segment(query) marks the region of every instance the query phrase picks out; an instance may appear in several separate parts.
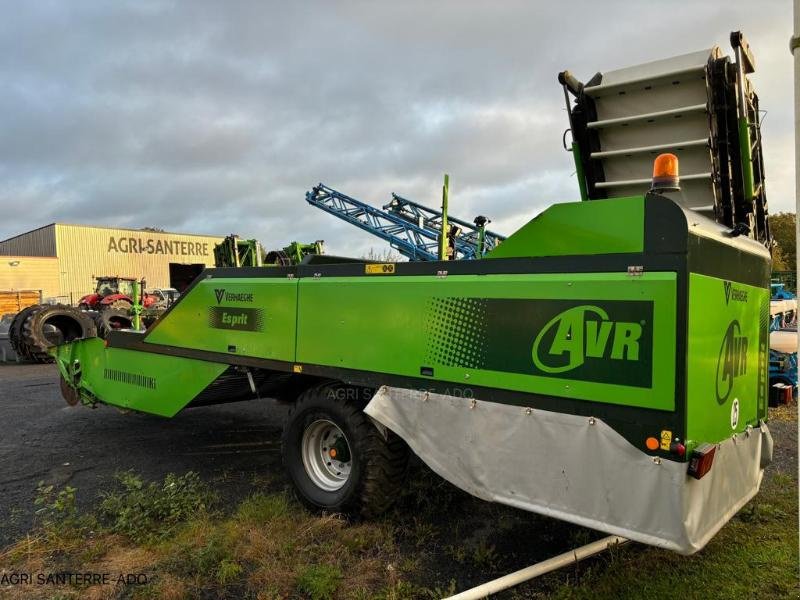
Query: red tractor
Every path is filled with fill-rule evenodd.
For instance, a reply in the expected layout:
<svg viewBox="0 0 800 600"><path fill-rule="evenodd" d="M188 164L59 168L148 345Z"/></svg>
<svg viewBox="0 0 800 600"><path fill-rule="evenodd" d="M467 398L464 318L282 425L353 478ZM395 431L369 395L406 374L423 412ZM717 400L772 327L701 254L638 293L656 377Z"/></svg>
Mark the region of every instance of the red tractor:
<svg viewBox="0 0 800 600"><path fill-rule="evenodd" d="M97 282L95 292L82 297L79 302L79 308L83 310L95 310L99 311L107 309L126 311L130 310L133 304L133 283L137 280L133 278L114 276L102 276L96 278ZM142 300L143 307L147 308L159 301L158 297L144 292Z"/></svg>

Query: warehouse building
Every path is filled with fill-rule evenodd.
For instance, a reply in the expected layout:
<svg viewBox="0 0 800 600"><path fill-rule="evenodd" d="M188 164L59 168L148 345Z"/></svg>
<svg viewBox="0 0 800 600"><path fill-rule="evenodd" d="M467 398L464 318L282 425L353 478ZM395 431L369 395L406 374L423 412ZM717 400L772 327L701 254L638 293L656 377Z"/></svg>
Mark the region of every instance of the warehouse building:
<svg viewBox="0 0 800 600"><path fill-rule="evenodd" d="M75 304L84 295L94 290L96 276L125 276L145 279L148 288L165 287L185 288L203 268L214 265L214 246L222 241L223 237L164 232L147 229L137 230L54 223L5 240L0 243L0 291L39 290L43 299Z"/></svg>

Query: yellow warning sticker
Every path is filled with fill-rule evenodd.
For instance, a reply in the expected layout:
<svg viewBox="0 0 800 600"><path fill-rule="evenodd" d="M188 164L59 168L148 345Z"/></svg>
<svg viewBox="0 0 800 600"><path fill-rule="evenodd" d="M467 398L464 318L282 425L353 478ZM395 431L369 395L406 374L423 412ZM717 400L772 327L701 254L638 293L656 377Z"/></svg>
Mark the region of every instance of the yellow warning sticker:
<svg viewBox="0 0 800 600"><path fill-rule="evenodd" d="M672 432L669 430L662 430L660 437L660 449L664 451L669 451L672 439Z"/></svg>
<svg viewBox="0 0 800 600"><path fill-rule="evenodd" d="M295 364L294 366L293 364L293 372L298 373L302 373L303 371L303 366L299 364Z"/></svg>
<svg viewBox="0 0 800 600"><path fill-rule="evenodd" d="M372 275L378 275L395 274L395 264L391 263L377 263L373 264L365 264L365 274Z"/></svg>

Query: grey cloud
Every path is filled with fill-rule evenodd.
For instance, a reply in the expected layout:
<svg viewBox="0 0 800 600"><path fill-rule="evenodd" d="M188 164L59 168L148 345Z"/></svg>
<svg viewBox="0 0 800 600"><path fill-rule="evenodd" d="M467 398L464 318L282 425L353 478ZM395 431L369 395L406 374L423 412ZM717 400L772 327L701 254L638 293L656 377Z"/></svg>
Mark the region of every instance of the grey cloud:
<svg viewBox="0 0 800 600"><path fill-rule="evenodd" d="M330 252L360 254L382 243L306 205L303 193L320 180L373 204L386 203L392 190L430 204L438 203L443 171L452 174L454 211L464 217L489 214L496 229L509 233L550 204L578 197L571 159L561 148L561 135L567 124L555 73L567 67L584 79L596 72L727 42L728 31L744 26L759 61L755 80L767 115L764 132L769 194L772 211L793 207L793 174L791 58L786 48L790 30L789 3L765 2L754 15L752 2L674 3L632 3L420 2L98 2L0 3L0 179L0 239L54 220L251 236L274 248L294 240L327 239Z"/></svg>

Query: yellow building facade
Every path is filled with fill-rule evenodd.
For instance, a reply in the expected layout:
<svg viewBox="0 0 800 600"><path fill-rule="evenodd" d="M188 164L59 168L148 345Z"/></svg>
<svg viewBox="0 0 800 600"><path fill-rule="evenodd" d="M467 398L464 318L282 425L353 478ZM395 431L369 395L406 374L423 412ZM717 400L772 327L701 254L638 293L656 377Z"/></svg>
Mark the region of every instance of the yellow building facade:
<svg viewBox="0 0 800 600"><path fill-rule="evenodd" d="M222 241L224 237L54 223L0 242L0 290L32 289L41 290L44 298L74 304L84 295L94 290L96 276L121 276L145 279L148 288L163 287L174 287L181 290L204 268L214 265L214 246Z"/></svg>

